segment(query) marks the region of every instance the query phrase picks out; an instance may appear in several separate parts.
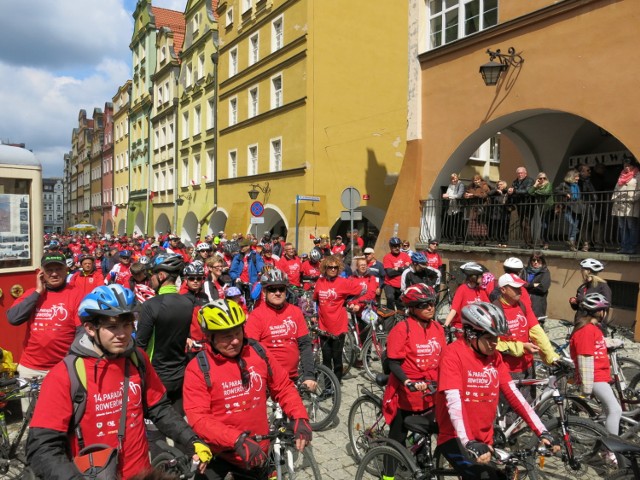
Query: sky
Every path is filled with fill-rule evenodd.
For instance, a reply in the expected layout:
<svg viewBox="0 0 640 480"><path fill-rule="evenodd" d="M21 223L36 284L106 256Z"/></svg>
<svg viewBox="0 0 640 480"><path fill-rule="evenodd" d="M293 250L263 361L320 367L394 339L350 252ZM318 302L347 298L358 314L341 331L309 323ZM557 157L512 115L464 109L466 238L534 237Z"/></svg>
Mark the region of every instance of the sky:
<svg viewBox="0 0 640 480"><path fill-rule="evenodd" d="M72 130L78 125L78 112L83 108L90 119L95 108L104 109L105 102L111 102L119 87L131 77L132 56L129 46L133 30L132 14L138 0L0 0L0 71L0 143L22 143L35 154L42 164L44 177L63 177L63 156L70 151ZM153 0L153 6L184 12L187 0Z"/></svg>

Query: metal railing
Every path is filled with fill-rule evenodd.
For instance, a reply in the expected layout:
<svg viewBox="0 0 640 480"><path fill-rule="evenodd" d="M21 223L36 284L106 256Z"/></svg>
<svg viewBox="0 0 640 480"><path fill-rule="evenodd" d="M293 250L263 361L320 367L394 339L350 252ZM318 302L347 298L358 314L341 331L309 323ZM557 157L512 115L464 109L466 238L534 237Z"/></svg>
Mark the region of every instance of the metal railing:
<svg viewBox="0 0 640 480"><path fill-rule="evenodd" d="M586 247L590 251L616 252L621 249L618 225L620 216L614 215L624 209L640 216L640 203L631 201L634 192L628 192L624 200L612 196L614 192L592 192L578 200L568 200L565 194L542 198L526 197L517 203L509 199L504 203L498 203L497 199L502 197L488 197L484 199L460 199L456 200L436 199L423 200L420 235L420 242L426 242L431 238L438 238L442 244L454 244L561 250L581 250ZM638 239L638 221L635 234ZM635 192L638 199L640 190Z"/></svg>

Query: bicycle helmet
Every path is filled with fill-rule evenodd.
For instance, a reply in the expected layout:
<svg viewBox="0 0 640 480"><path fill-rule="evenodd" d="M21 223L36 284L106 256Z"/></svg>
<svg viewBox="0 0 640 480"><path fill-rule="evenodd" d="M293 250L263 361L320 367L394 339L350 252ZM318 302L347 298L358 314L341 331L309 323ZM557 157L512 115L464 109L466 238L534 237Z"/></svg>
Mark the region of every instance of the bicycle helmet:
<svg viewBox="0 0 640 480"><path fill-rule="evenodd" d="M181 255L171 254L162 254L155 256L151 263L151 266L154 273L164 271L168 273L172 273L179 274L182 269L184 264L183 259Z"/></svg>
<svg viewBox="0 0 640 480"><path fill-rule="evenodd" d="M400 238L394 236L389 239L389 245L392 246L401 246L402 243Z"/></svg>
<svg viewBox="0 0 640 480"><path fill-rule="evenodd" d="M233 254L239 251L240 249L239 244L235 241L229 241L224 244L223 250L224 248L225 253L229 254Z"/></svg>
<svg viewBox="0 0 640 480"><path fill-rule="evenodd" d="M463 273L468 276L475 275L481 275L484 273L485 269L479 264L475 262L468 262L464 264L460 267L460 268Z"/></svg>
<svg viewBox="0 0 640 480"><path fill-rule="evenodd" d="M142 264L143 265L149 265L151 261L151 260L148 256L144 255L139 258L138 263Z"/></svg>
<svg viewBox="0 0 640 480"><path fill-rule="evenodd" d="M204 268L201 263L197 262L193 262L186 265L183 270L183 276L194 276L192 275L203 276L204 274Z"/></svg>
<svg viewBox="0 0 640 480"><path fill-rule="evenodd" d="M405 290L400 297L400 301L407 307L419 307L427 303L435 303L437 299L437 296L434 289L430 286L421 283L412 285Z"/></svg>
<svg viewBox="0 0 640 480"><path fill-rule="evenodd" d="M260 283L264 286L276 286L280 285L287 286L289 282L288 276L284 272L277 268L274 268L263 274L260 279Z"/></svg>
<svg viewBox="0 0 640 480"><path fill-rule="evenodd" d="M490 303L482 302L467 305L462 308L461 314L462 318L462 325L474 330L489 333L496 336L500 336L506 334L508 330L508 325L502 309Z"/></svg>
<svg viewBox="0 0 640 480"><path fill-rule="evenodd" d="M424 253L420 252L414 252L410 255L412 263L417 264L426 265L427 261L427 259Z"/></svg>
<svg viewBox="0 0 640 480"><path fill-rule="evenodd" d="M87 320L100 316L111 317L115 317L125 314L132 313L135 300L135 295L131 290L118 284L112 284L110 285L97 287L84 297L78 308L78 314L80 318Z"/></svg>
<svg viewBox="0 0 640 480"><path fill-rule="evenodd" d="M599 272L603 270L604 270L604 265L599 261L595 259L591 258L586 258L588 259L585 259L580 262L580 266L584 269L590 270L593 272Z"/></svg>
<svg viewBox="0 0 640 480"><path fill-rule="evenodd" d="M505 260L503 264L504 267L510 269L518 270L522 270L524 267L523 263L519 258L515 257L510 257Z"/></svg>
<svg viewBox="0 0 640 480"><path fill-rule="evenodd" d="M225 297L228 298L234 297L242 295L242 294L241 290L237 287L229 287L225 292Z"/></svg>
<svg viewBox="0 0 640 480"><path fill-rule="evenodd" d="M74 266L74 262L73 258L66 258L65 262L67 267L70 268Z"/></svg>
<svg viewBox="0 0 640 480"><path fill-rule="evenodd" d="M246 320L245 314L242 308L235 301L225 299L215 300L208 304L204 305L198 314L198 318L202 331L206 333L213 333L228 330L244 324Z"/></svg>
<svg viewBox="0 0 640 480"><path fill-rule="evenodd" d="M95 261L95 257L91 255L87 254L80 254L77 259L78 263L82 263L83 261L88 259L94 261Z"/></svg>
<svg viewBox="0 0 640 480"><path fill-rule="evenodd" d="M119 257L122 258L127 258L127 259L131 258L132 255L130 251L128 250L120 250L119 253Z"/></svg>
<svg viewBox="0 0 640 480"><path fill-rule="evenodd" d="M196 251L198 252L207 251L211 251L212 249L211 245L209 243L203 242L201 243L199 243L196 247Z"/></svg>
<svg viewBox="0 0 640 480"><path fill-rule="evenodd" d="M320 261L322 258L322 253L318 250L314 248L311 251L309 254L309 259L313 262L315 263Z"/></svg>
<svg viewBox="0 0 640 480"><path fill-rule="evenodd" d="M602 310L606 310L610 308L610 303L605 296L599 293L588 293L579 304L580 308L589 312L596 312Z"/></svg>

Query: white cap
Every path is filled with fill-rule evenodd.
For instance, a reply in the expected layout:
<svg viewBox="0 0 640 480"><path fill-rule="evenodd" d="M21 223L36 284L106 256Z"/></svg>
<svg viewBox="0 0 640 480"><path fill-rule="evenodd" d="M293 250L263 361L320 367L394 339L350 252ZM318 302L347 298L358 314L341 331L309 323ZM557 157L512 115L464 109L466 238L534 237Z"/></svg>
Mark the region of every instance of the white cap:
<svg viewBox="0 0 640 480"><path fill-rule="evenodd" d="M364 253L367 254L374 253L374 249L370 247L368 247L364 249Z"/></svg>
<svg viewBox="0 0 640 480"><path fill-rule="evenodd" d="M499 277L498 283L499 287L511 286L512 287L517 288L521 287L527 283L516 275L507 273Z"/></svg>

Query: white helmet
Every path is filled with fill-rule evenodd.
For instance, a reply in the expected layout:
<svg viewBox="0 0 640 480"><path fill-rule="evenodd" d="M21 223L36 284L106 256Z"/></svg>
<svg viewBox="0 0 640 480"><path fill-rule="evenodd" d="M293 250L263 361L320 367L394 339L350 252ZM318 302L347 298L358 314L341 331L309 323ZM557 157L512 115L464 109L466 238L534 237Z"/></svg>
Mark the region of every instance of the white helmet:
<svg viewBox="0 0 640 480"><path fill-rule="evenodd" d="M599 272L603 270L604 270L604 265L599 261L595 259L591 258L587 258L580 262L580 266L584 269L587 269L592 271L593 272Z"/></svg>
<svg viewBox="0 0 640 480"><path fill-rule="evenodd" d="M515 257L509 257L504 261L503 265L505 268L522 270L524 267L523 263L519 258Z"/></svg>
<svg viewBox="0 0 640 480"><path fill-rule="evenodd" d="M467 276L474 275L482 275L485 271L483 267L479 264L475 262L468 262L460 266L460 270Z"/></svg>

